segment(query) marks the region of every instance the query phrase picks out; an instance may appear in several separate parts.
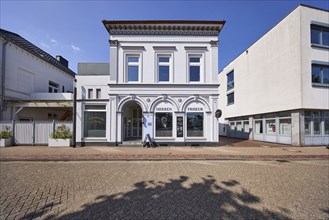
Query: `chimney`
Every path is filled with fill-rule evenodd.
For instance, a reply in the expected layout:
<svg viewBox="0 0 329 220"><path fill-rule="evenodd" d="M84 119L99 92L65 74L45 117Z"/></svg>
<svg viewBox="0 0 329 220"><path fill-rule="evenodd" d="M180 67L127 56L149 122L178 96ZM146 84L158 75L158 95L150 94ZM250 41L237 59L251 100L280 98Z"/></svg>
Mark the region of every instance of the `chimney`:
<svg viewBox="0 0 329 220"><path fill-rule="evenodd" d="M56 59L64 66L67 68L68 68L68 60L67 60L61 56L60 55L56 55Z"/></svg>

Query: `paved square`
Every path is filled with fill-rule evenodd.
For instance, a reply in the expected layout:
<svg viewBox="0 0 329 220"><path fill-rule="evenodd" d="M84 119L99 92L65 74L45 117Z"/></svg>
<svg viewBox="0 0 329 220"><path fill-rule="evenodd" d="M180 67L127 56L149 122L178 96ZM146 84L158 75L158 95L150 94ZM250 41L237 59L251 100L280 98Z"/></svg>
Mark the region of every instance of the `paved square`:
<svg viewBox="0 0 329 220"><path fill-rule="evenodd" d="M290 161L282 160L280 161L137 161L123 162L118 161L106 162L102 161L94 162L0 162L0 219L306 219L329 219L329 160L313 161Z"/></svg>

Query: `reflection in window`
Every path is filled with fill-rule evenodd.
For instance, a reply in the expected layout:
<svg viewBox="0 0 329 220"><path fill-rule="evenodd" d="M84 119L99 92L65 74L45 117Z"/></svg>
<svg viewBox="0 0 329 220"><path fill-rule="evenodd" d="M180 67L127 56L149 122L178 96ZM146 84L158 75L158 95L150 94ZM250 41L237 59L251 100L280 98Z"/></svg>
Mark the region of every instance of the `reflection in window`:
<svg viewBox="0 0 329 220"><path fill-rule="evenodd" d="M322 134L320 132L320 126L321 118L314 118L313 123L313 133L314 135L318 135Z"/></svg>
<svg viewBox="0 0 329 220"><path fill-rule="evenodd" d="M233 92L229 94L227 96L227 105L234 104L234 92Z"/></svg>
<svg viewBox="0 0 329 220"><path fill-rule="evenodd" d="M190 57L189 60L189 81L192 82L200 82L201 66L201 58L199 57Z"/></svg>
<svg viewBox="0 0 329 220"><path fill-rule="evenodd" d="M324 65L312 64L312 83L318 84L322 84L329 85L329 66Z"/></svg>
<svg viewBox="0 0 329 220"><path fill-rule="evenodd" d="M106 114L105 110L104 112L85 111L84 114L84 137L105 137L106 131Z"/></svg>
<svg viewBox="0 0 329 220"><path fill-rule="evenodd" d="M187 115L187 136L190 137L203 137L203 124L204 118L203 113L196 113L188 112Z"/></svg>
<svg viewBox="0 0 329 220"><path fill-rule="evenodd" d="M249 122L248 121L244 121L244 132L249 132Z"/></svg>
<svg viewBox="0 0 329 220"><path fill-rule="evenodd" d="M128 82L135 82L139 81L139 66L140 62L139 61L139 57L135 56L131 56L127 57L127 59L128 63L127 68L128 74L127 72Z"/></svg>
<svg viewBox="0 0 329 220"><path fill-rule="evenodd" d="M258 134L262 134L263 132L263 121L261 120L255 120L255 133Z"/></svg>
<svg viewBox="0 0 329 220"><path fill-rule="evenodd" d="M169 82L170 80L170 57L159 57L158 60L158 76L159 82Z"/></svg>
<svg viewBox="0 0 329 220"><path fill-rule="evenodd" d="M329 118L325 118L324 121L324 131L325 135L329 135Z"/></svg>
<svg viewBox="0 0 329 220"><path fill-rule="evenodd" d="M234 71L231 71L231 72L227 74L227 91L233 89L234 87Z"/></svg>
<svg viewBox="0 0 329 220"><path fill-rule="evenodd" d="M269 134L274 134L276 133L276 129L275 120L273 119L269 120L266 120L266 133Z"/></svg>
<svg viewBox="0 0 329 220"><path fill-rule="evenodd" d="M156 113L156 137L172 137L173 124L172 121L172 113L168 112L164 113Z"/></svg>
<svg viewBox="0 0 329 220"><path fill-rule="evenodd" d="M236 123L237 131L242 131L242 121L241 123L240 121Z"/></svg>
<svg viewBox="0 0 329 220"><path fill-rule="evenodd" d="M290 137L291 133L291 119L279 119L279 134L282 135L289 135Z"/></svg>
<svg viewBox="0 0 329 220"><path fill-rule="evenodd" d="M329 46L329 29L328 27L324 27L315 25L311 25L311 43L314 44L326 46Z"/></svg>
<svg viewBox="0 0 329 220"><path fill-rule="evenodd" d="M230 129L231 131L235 131L235 122L230 122Z"/></svg>
<svg viewBox="0 0 329 220"><path fill-rule="evenodd" d="M311 119L309 117L305 117L304 122L304 129L305 135L311 135Z"/></svg>

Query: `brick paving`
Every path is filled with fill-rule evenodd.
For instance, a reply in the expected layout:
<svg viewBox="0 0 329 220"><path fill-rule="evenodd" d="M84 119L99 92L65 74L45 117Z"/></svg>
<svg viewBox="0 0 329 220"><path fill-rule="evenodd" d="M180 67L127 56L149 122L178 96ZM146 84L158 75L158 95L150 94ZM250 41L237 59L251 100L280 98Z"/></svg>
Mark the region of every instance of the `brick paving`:
<svg viewBox="0 0 329 220"><path fill-rule="evenodd" d="M254 161L224 161L196 160L194 161L94 161L46 162L4 161L0 162L0 219L140 219L302 219L329 219L329 160L308 160L304 161L292 160Z"/></svg>
<svg viewBox="0 0 329 220"><path fill-rule="evenodd" d="M161 147L153 148L131 147L102 147L98 146L74 148L51 148L44 146L20 146L0 148L0 160L4 161L13 160L38 160L42 161L49 160L61 161L84 160L198 160L202 159L219 160L259 160L292 159L329 159L329 150L326 146L310 147L293 147L288 145L284 145L261 142L226 138L221 138L219 146L215 147Z"/></svg>

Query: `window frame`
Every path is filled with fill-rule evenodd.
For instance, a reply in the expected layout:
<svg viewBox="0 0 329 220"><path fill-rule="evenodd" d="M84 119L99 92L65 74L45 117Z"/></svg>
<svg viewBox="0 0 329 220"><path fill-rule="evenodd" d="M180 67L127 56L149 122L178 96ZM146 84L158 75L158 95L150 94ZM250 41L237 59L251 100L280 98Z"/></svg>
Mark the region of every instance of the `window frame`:
<svg viewBox="0 0 329 220"><path fill-rule="evenodd" d="M187 79L188 83L203 83L204 81L204 69L203 71L204 65L204 54L202 53L188 53L187 60ZM191 81L191 74L190 67L192 66L199 66L199 81ZM190 58L198 58L200 59L199 62L192 62L191 63Z"/></svg>
<svg viewBox="0 0 329 220"><path fill-rule="evenodd" d="M205 138L205 131L206 133L205 128L205 112L201 111L187 111L185 114L185 127L184 131L186 135L184 136L188 139L196 139ZM188 116L189 112L191 114L202 114L203 118L202 125L202 136L188 136Z"/></svg>
<svg viewBox="0 0 329 220"><path fill-rule="evenodd" d="M325 32L329 32L329 24L318 24L314 22L312 22L310 26L310 42L312 46L320 47L324 48L328 48L329 50L329 42L327 46L323 43L324 33ZM319 35L319 43L316 43L312 42L312 31L315 30L316 30L320 32Z"/></svg>
<svg viewBox="0 0 329 220"><path fill-rule="evenodd" d="M50 80L49 79L48 86L48 92L51 93L58 93L59 91L59 84ZM51 88L51 92L50 90Z"/></svg>
<svg viewBox="0 0 329 220"><path fill-rule="evenodd" d="M313 61L311 67L311 78L312 86L318 86L325 87L329 87L329 81L328 83L324 83L324 68L328 69L328 73L329 71L329 62L328 64L324 63L320 63L316 62ZM314 68L316 67L320 68L320 82L313 82L313 68Z"/></svg>
<svg viewBox="0 0 329 220"><path fill-rule="evenodd" d="M232 70L226 74L227 82L227 91L235 90L234 89L234 70ZM229 81L229 75L232 74L233 76L233 80L231 81ZM229 88L229 84L232 83L233 85L233 86Z"/></svg>
<svg viewBox="0 0 329 220"><path fill-rule="evenodd" d="M142 53L140 52L129 52L124 55L125 57L125 72L124 76L125 76L124 82L129 83L141 83L142 81ZM136 81L129 81L129 66L133 66L138 67L138 80ZM130 62L128 61L130 57L138 58L138 62Z"/></svg>
<svg viewBox="0 0 329 220"><path fill-rule="evenodd" d="M174 112L172 111L158 111L154 112L154 137L160 139L171 139L175 138L174 136L175 128L174 130L175 126L174 121L175 121ZM172 125L171 132L171 136L157 136L157 115L158 113L163 114L169 114L167 113L171 114L171 121L172 119L171 123Z"/></svg>
<svg viewBox="0 0 329 220"><path fill-rule="evenodd" d="M107 106L106 104L92 103L83 105L83 128L82 137L85 139L106 139L107 137L107 132L108 134L107 127L107 116L108 118L107 111ZM85 129L86 123L85 116L85 112L101 112L105 113L105 135L100 137L86 137L85 134ZM88 108L92 106L103 107L105 108Z"/></svg>
<svg viewBox="0 0 329 220"><path fill-rule="evenodd" d="M230 92L226 94L227 100L227 106L233 105L235 102L234 91L230 91ZM232 95L233 97L233 102L229 102L229 96Z"/></svg>
<svg viewBox="0 0 329 220"><path fill-rule="evenodd" d="M172 53L160 53L156 55L156 74L157 72L156 79L157 83L172 83L173 81L173 57ZM160 66L168 66L169 68L169 80L167 81L160 81ZM169 61L167 62L160 62L160 58L169 58Z"/></svg>

